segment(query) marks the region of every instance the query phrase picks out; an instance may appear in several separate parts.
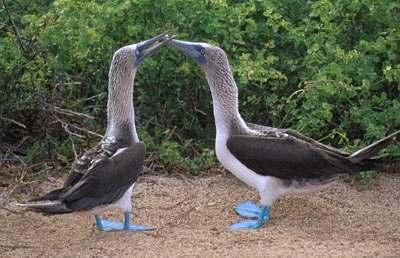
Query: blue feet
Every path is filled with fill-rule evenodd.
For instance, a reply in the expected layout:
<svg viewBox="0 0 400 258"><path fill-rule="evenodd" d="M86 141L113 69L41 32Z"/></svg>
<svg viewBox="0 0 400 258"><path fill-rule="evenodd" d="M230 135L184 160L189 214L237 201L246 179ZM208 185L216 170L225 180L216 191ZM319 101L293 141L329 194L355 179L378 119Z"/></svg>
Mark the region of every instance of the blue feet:
<svg viewBox="0 0 400 258"><path fill-rule="evenodd" d="M249 201L244 201L246 202L239 203L234 209L241 217L252 218L256 218L252 220L243 220L231 225L230 228L231 230L248 229L256 229L262 226L265 222L266 221L270 219L269 216L269 212L270 208L265 206L259 206L253 202Z"/></svg>
<svg viewBox="0 0 400 258"><path fill-rule="evenodd" d="M250 218L258 218L261 212L261 208L255 203L251 201L243 201L245 202L238 203L234 209L241 217Z"/></svg>
<svg viewBox="0 0 400 258"><path fill-rule="evenodd" d="M123 223L114 221L106 220L101 219L99 215L95 215L96 222L96 226L98 230L107 232L110 231L147 231L154 230L154 228L149 226L132 224L130 222L130 213L125 211L124 216L124 221Z"/></svg>

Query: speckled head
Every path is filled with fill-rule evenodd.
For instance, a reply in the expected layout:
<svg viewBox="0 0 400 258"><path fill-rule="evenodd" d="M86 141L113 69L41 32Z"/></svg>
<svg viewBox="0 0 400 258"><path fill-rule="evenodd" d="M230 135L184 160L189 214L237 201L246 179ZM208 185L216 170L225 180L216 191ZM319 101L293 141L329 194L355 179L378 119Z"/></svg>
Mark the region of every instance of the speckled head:
<svg viewBox="0 0 400 258"><path fill-rule="evenodd" d="M166 36L167 32L161 34L152 38L136 44L127 45L117 50L114 54L113 58L113 62L116 61L116 62L124 60L124 63L129 66L133 69L137 68L146 58L150 56L154 53L164 44L168 41L172 39L172 38Z"/></svg>
<svg viewBox="0 0 400 258"><path fill-rule="evenodd" d="M238 90L232 74L227 56L222 48L206 43L202 43L176 40L171 40L167 44L181 51L188 56L194 59L204 70L211 92L213 101L214 114L218 133L218 128L226 128L231 131L234 127L236 131L242 131L247 129L238 111Z"/></svg>
<svg viewBox="0 0 400 258"><path fill-rule="evenodd" d="M227 62L227 57L223 49L216 46L211 45L207 43L195 42L184 41L176 40L172 40L167 43L171 46L181 51L188 56L194 59L196 63L200 65L205 69L213 67L217 67L221 65L222 61L226 66Z"/></svg>

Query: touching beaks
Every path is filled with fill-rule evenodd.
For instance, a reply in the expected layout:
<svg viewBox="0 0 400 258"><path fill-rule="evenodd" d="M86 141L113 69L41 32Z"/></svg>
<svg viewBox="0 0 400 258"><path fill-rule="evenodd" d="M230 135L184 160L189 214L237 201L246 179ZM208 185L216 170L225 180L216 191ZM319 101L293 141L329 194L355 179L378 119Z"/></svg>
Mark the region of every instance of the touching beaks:
<svg viewBox="0 0 400 258"><path fill-rule="evenodd" d="M202 65L206 63L206 59L203 53L204 49L204 48L201 43L198 43L186 41L174 40L173 39L167 43L169 44L169 45L181 51L188 56L192 58L200 65Z"/></svg>
<svg viewBox="0 0 400 258"><path fill-rule="evenodd" d="M169 32L165 32L152 38L148 40L138 43L136 49L136 60L135 65L138 66L144 61L144 59L148 57L158 50L162 45L169 41L173 39L174 36L171 37L166 34Z"/></svg>

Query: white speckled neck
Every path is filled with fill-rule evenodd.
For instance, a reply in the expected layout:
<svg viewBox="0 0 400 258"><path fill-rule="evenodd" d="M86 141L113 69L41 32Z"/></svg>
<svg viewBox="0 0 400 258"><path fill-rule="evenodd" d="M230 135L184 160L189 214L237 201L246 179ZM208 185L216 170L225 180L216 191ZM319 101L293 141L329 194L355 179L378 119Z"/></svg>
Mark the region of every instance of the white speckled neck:
<svg viewBox="0 0 400 258"><path fill-rule="evenodd" d="M136 71L136 67L134 67L128 59L130 55L126 55L121 51L117 51L114 57L110 68L109 75L108 95L107 114L107 126L106 137L127 137L127 133L126 130L129 130L129 134L132 138L133 142L137 142L139 141L135 125L135 118L133 102L133 87Z"/></svg>
<svg viewBox="0 0 400 258"><path fill-rule="evenodd" d="M206 77L212 94L214 115L217 134L227 134L244 133L250 130L246 125L239 112L238 101L238 90L231 71L228 62L220 62L218 67L205 68Z"/></svg>

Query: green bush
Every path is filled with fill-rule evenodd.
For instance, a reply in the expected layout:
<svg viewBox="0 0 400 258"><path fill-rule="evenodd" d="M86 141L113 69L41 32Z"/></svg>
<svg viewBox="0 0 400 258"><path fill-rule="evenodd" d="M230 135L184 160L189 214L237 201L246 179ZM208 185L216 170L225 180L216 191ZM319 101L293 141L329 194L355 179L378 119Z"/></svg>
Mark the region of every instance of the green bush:
<svg viewBox="0 0 400 258"><path fill-rule="evenodd" d="M53 138L62 143L48 146L52 150L65 148L62 142L72 144L59 123L53 124L50 118L45 125L35 122L53 115L50 107L56 106L94 115L96 120L73 121L100 133L104 132L108 66L114 51L123 45L135 43L171 28L180 39L208 42L219 45L226 50L240 91L240 108L245 120L280 127L292 127L309 136L349 150L354 150L387 134L400 126L400 3L396 0L373 1L369 0L272 0L268 1L248 0L175 0L161 1L139 0L94 1L60 0L35 3L23 0L6 2L20 33L22 47L5 11L1 12L0 51L1 117L23 122L28 128L22 129L9 120L1 119L0 136L12 145L28 134L34 138L25 142L26 150L33 147L35 142ZM203 73L197 65L175 50L166 47L142 65L136 77L134 99L139 125L147 135L144 139L150 150L158 151L158 161L171 168L179 163L186 169L200 169L216 162L212 156L214 129L210 94ZM400 154L400 147L389 149L393 153ZM69 159L74 156L63 152L62 156ZM175 133L168 134L173 127Z"/></svg>

